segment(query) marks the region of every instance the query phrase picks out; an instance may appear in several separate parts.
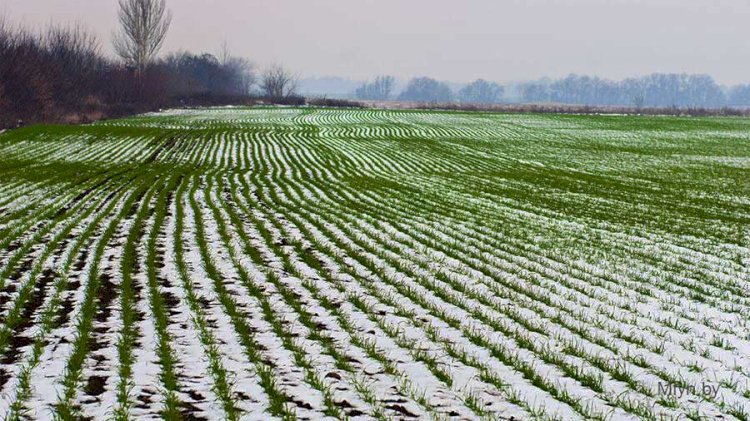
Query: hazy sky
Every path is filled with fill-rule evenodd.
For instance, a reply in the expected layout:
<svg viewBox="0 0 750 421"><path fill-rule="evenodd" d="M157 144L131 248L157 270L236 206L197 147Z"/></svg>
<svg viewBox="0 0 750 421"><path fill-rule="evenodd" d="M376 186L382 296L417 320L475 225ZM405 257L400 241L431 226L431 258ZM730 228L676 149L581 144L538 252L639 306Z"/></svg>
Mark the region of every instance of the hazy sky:
<svg viewBox="0 0 750 421"><path fill-rule="evenodd" d="M304 76L338 75L361 80L382 73L405 77L428 75L445 80L466 81L479 77L500 81L535 79L542 76L556 77L574 73L620 78L654 72L709 73L722 83L750 82L750 0L273 0L168 0L175 20L163 51L183 50L217 52L222 41L227 40L235 54L247 56L260 65L278 60ZM99 34L106 49L110 50L110 35L116 27L117 0L0 0L0 10L12 20L36 26L48 22L84 22Z"/></svg>

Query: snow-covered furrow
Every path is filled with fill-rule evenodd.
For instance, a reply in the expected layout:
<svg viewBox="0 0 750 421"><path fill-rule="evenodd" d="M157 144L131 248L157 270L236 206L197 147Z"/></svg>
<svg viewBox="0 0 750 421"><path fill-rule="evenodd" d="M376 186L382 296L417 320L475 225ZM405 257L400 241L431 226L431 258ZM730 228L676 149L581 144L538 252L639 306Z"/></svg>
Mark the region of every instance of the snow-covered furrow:
<svg viewBox="0 0 750 421"><path fill-rule="evenodd" d="M16 392L20 386L20 375L22 370L28 366L27 362L33 353L33 343L41 328L40 321L40 310L28 315L32 322L29 327L17 332L12 332L11 349L6 349L4 358L0 367L0 380L3 384L0 390L0 408L7 411L16 399ZM54 268L58 267L60 263L65 257L65 250L59 250L60 254L52 254L43 264L44 282L36 288L35 293L44 297L44 301L48 301L52 296L51 292L54 286L52 282L55 275ZM9 413L0 412L4 418ZM41 308L45 308L44 303Z"/></svg>
<svg viewBox="0 0 750 421"><path fill-rule="evenodd" d="M433 386L428 388L430 392L430 396L443 396L442 398L438 398L437 404L442 407L448 412L452 412L456 407L456 401L458 397L454 395L450 392L446 392L441 386L438 386L439 382L438 382ZM423 367L420 369L424 370L420 376L423 380L433 376ZM396 329L401 329L402 325L397 323L392 326ZM419 367L420 363L416 363L416 366L411 367L413 372L414 367ZM380 338L385 335L376 335L373 337ZM359 294L367 295L367 292ZM404 339L408 342L408 338L401 338ZM423 381L421 385L426 385ZM459 403L458 408L462 407ZM445 402L453 402L447 404ZM459 384L463 384L460 381ZM452 406L454 409L450 409ZM457 371L461 370L454 370Z"/></svg>
<svg viewBox="0 0 750 421"><path fill-rule="evenodd" d="M177 346L176 351L179 361L179 376L184 389L180 396L182 400L193 405L209 418L224 417L224 411L215 393L211 376L208 358L193 325L195 319L187 305L184 289L179 286L176 267L173 262L167 268L173 269L172 277L167 279L173 283L172 287L184 290L175 298L180 298L180 306L175 309L178 313L174 315L170 331L174 336L174 341ZM222 365L227 368L231 362L227 360L225 352L241 360L245 355L228 318L221 310L220 303L208 276L203 269L201 256L197 248L196 234L194 226L195 216L186 196L174 198L182 201L185 208L185 224L183 234L185 253L184 257L190 273L190 280L195 293L219 343L219 348L223 353ZM248 384L247 380L240 377L241 386L247 388ZM167 246L172 251L174 246ZM171 224L170 219L170 230L174 229Z"/></svg>
<svg viewBox="0 0 750 421"><path fill-rule="evenodd" d="M206 229L206 241L210 246L212 260L221 274L224 285L249 316L251 325L257 330L256 337L260 345L267 350L266 354L274 361L276 377L286 394L296 398L291 403L295 406L294 410L300 418L316 419L323 416L324 405L322 393L310 385L305 377L304 369L298 366L293 355L293 350L288 349L274 331L269 322L263 315L260 303L249 295L240 281L240 277L225 245L220 236L218 227L202 197L199 197L198 202ZM295 315L290 309L286 309L278 293L271 284L267 283L263 285L263 294L268 300L274 314L288 326ZM242 354L231 352L225 358L241 358ZM228 320L226 329L231 329ZM252 273L258 274L256 268ZM227 337L225 332L221 337ZM296 335L300 334L292 330Z"/></svg>
<svg viewBox="0 0 750 421"><path fill-rule="evenodd" d="M627 285L628 281L627 277L616 275L616 271L611 274L604 272L594 266L589 265L583 266L575 261L568 263L551 261L545 257L546 262L543 263L545 267L549 267L550 264L558 270L562 270L567 272L571 270L571 264L578 273L591 273L595 277L606 276L610 277L614 276L617 280L617 285ZM470 234L469 241L473 241L474 238L478 236L483 236L486 234L479 234L475 232ZM657 291L649 294L652 295L656 295L657 299L661 295L659 290L655 290ZM533 246L529 245L518 245L521 247L527 249L533 249ZM652 299L651 296L641 296L645 299L648 300ZM693 316L683 314L682 316L686 316L694 319ZM639 291L646 287L637 287ZM690 320L687 320L688 323L694 323ZM575 269L575 265L579 267L579 269ZM480 244L488 244L484 242ZM573 275L577 277L581 275ZM513 239L508 240L513 241Z"/></svg>
<svg viewBox="0 0 750 421"><path fill-rule="evenodd" d="M99 419L113 416L117 398L117 385L119 381L117 343L122 327L120 308L118 304L122 281L121 270L121 258L124 246L133 223L132 218L119 222L118 231L102 257L98 275L100 283L97 299L97 308L86 360L83 364L82 377L82 390L77 394L76 404L80 406L83 415Z"/></svg>
<svg viewBox="0 0 750 421"><path fill-rule="evenodd" d="M694 362L695 360L690 354L683 351L681 356L677 356L679 353L674 356L669 355L674 351L670 350L667 354L671 360L675 360L679 365L683 366L680 376L687 378L696 377L695 374L689 372L688 367L692 364L697 364L706 365L705 361ZM735 356L734 362L727 361L727 369L722 372L720 366L716 366L708 363L707 367L712 367L713 370L719 369L717 371L713 371L715 376L714 381L718 382L723 381L735 380L737 377L736 367L739 365ZM631 352L632 345L625 344L625 346L619 342L623 342L616 339L609 338L607 340L613 343L613 348L621 349L626 354ZM660 355L654 357L658 361L655 365L662 367L673 365L669 361L663 360ZM690 338L682 333L672 333L675 335L679 335L679 339L669 339L678 344ZM405 255L418 256L426 251L421 249L420 252L412 251L407 251L401 254ZM608 331L602 331L604 337L608 336ZM656 382L651 389L656 389ZM559 317L558 315L547 317ZM587 323L592 324L591 319Z"/></svg>
<svg viewBox="0 0 750 421"><path fill-rule="evenodd" d="M75 228L82 217L94 212L94 208L99 201L104 199L103 191L99 191L92 195L90 203L81 200L72 202L65 218L33 230L26 243L19 246L0 271L3 277L0 281L3 290L0 294L4 306L0 306L0 316L4 321L13 311L18 311L27 304L27 300L21 299L29 295L24 295L37 281L34 277L41 274L41 266L46 258L57 248L60 243L68 242L69 239L63 238L69 236L69 232ZM9 326L3 326L3 330Z"/></svg>
<svg viewBox="0 0 750 421"><path fill-rule="evenodd" d="M406 275L393 270L393 268L388 268L388 264L383 261L378 257L360 250L357 254L362 255L364 259L373 262L376 266L384 268L390 279L388 283L390 285L384 287L391 294L399 294L397 291L392 289L391 283L397 283L403 285L409 291L429 298L432 294L427 290L423 290L422 287L412 282ZM346 243L350 242L350 237L346 234L333 226L329 226L330 231L338 233L338 240ZM446 303L437 304L442 300L435 298L433 300L437 300L434 305L448 312L451 306ZM459 313L456 317L465 320L470 320L471 318ZM350 243L353 250L361 248L354 243ZM422 309L422 315L430 315L429 311L424 314ZM422 339L416 343L426 343ZM365 237L356 237L361 241ZM411 300L405 298L408 302ZM418 306L412 309L419 308ZM454 313L454 310L449 311ZM476 327L471 329L477 329Z"/></svg>
<svg viewBox="0 0 750 421"><path fill-rule="evenodd" d="M701 270L704 265L710 270L704 273L710 277L715 272L720 273L731 267L732 260L726 261L726 253L746 253L749 249L730 244L716 244L706 239L691 238L684 236L675 236L667 233L637 230L629 226L610 222L604 223L597 223L585 221L567 221L571 225L575 224L579 229L587 226L594 231L602 233L613 240L612 246L631 246L624 249L629 253L639 252L641 255L645 249L650 256L655 253L667 263L687 265L688 271L695 270ZM504 199L500 202L495 198L489 196L480 200L481 195L470 196L466 194L458 194L452 192L459 204L469 202L484 207L487 213L506 212L509 204L513 209L525 210L522 215L525 218L531 218L552 228L562 229L566 228L563 214L546 209L530 207L527 203ZM712 262L730 264L730 266L721 266L711 265Z"/></svg>
<svg viewBox="0 0 750 421"><path fill-rule="evenodd" d="M350 317L359 325L358 330L368 333L377 346L389 360L394 361L404 376L420 371L419 382L414 386L420 388L428 388L432 393L427 396L433 396L441 388L438 381L422 366L414 360L410 353L410 349L406 349L399 346L376 324L371 320L372 314L363 314L355 309L349 304L343 304L341 309L352 313ZM345 289L344 303L352 296L359 297L375 310L378 319L386 316L391 317L397 310L379 301L373 301L372 288L380 290L378 284L370 284L365 287L358 282L364 282L373 283L372 274L354 260L344 257L347 265L353 268L354 277L348 274L341 273L341 268L329 260L327 264L333 278L342 283ZM505 395L498 396L497 391L483 383L469 376L458 382L464 386L469 393L481 391L491 396L490 402L499 399L503 401L509 397ZM330 248L336 249L327 236L323 235L313 226L309 225L305 228L314 233L315 239ZM490 408L494 411L507 412L517 415L524 412L518 408L514 409L512 405L505 402L497 408ZM402 339L404 334L403 328L410 323L398 318L389 324L396 330ZM542 398L545 394L540 394L536 391L532 391L530 396L524 393L524 397L533 397L533 401L540 403L549 398ZM382 295L393 297L392 291L385 291ZM433 346L430 341L423 341L422 346ZM409 330L414 334L419 331L413 327ZM447 396L445 392L441 392L443 396Z"/></svg>
<svg viewBox="0 0 750 421"><path fill-rule="evenodd" d="M305 281L311 281L308 277L304 280L291 276L282 269L284 266L279 256L269 249L253 226L247 224L242 228L253 240L252 246L257 248L266 257L268 264L278 275L280 283L298 300L317 328L325 332L324 337L342 339L347 346L342 349L337 347L336 353L346 359L348 365L358 366L359 378L369 382L369 376L364 368L378 363L366 357L361 349L357 350L349 342L347 333L342 331L336 320L320 302L312 296L309 286ZM289 327L295 334L299 333L303 339L297 341L296 345L300 346L305 353L312 356L316 375L323 379L335 393L334 399L347 413L373 413L370 407L358 396L354 383L358 377L350 372L339 369L330 352L310 338L313 333L309 328L301 325L298 316L289 308L283 310L282 317L289 323L289 316L293 318L295 326ZM380 378L381 389L375 392L379 395L384 391L392 391L398 389L399 384L395 378L384 384L385 378ZM380 397L379 402L395 401L405 398L397 394L385 397ZM326 296L326 300L341 301L341 297ZM284 238L277 232L272 233L280 242ZM264 223L264 229L274 231L270 224ZM233 243L234 247L240 248L239 239L235 239ZM311 268L302 269L309 276ZM299 260L293 265L304 265ZM243 262L243 266L251 264ZM321 335L316 330L315 335Z"/></svg>
<svg viewBox="0 0 750 421"><path fill-rule="evenodd" d="M32 373L30 382L33 388L32 393L27 406L31 413L37 416L50 413L57 402L57 398L62 394L62 386L60 382L64 374L68 357L72 349L72 345L75 335L75 324L79 316L83 302L85 285L89 282L90 273L89 269L96 255L90 251L96 248L101 240L101 235L108 225L115 223L117 214L125 203L121 200L110 214L102 221L94 232L91 239L82 248L67 275L66 284L61 299L61 307L58 311L53 324L53 328L47 336L46 345L38 363Z"/></svg>
<svg viewBox="0 0 750 421"><path fill-rule="evenodd" d="M39 201L32 197L27 199L34 204L29 213L16 219L11 229L3 233L4 238L0 239L0 244L6 245L6 249L0 252L0 261L5 267L13 259L24 251L24 246L28 244L39 244L40 236L54 228L55 224L49 217L57 212L64 212L72 208L79 208L86 205L77 197L85 191L70 191L68 185L66 191L51 192L43 192L45 198ZM65 219L76 218L75 213L69 213Z"/></svg>
<svg viewBox="0 0 750 421"><path fill-rule="evenodd" d="M554 328L549 333L550 337L566 338L562 341L553 341L548 343L546 339L539 337L533 337L534 346L540 350L555 349L562 349L573 346L577 342L570 342L568 337L573 336L569 330L565 329L558 330ZM478 312L491 319L504 321L505 315L494 314L494 310L488 310L481 304L474 302L467 297L463 298L456 296L456 300L461 300L463 305L473 312ZM655 391L658 387L659 379L635 367L629 367L628 370L634 370L639 381L648 385L646 390ZM647 352L641 352L640 355L650 361L654 366L663 367L672 367L670 350L666 354L671 360L666 360L655 355L651 355ZM608 331L602 331L602 336L612 343L614 348L624 350L626 355L632 348L629 343L613 338L609 338ZM716 382L736 376L735 371L727 371L723 373L715 370ZM592 355L608 354L595 345L584 340L586 350L598 349ZM605 385L605 393L619 394L627 390L628 386L619 386L617 391L608 391ZM521 315L531 320L535 320L539 315L532 312ZM693 377L685 367L680 375L688 379ZM492 296L492 291L476 291L479 296ZM561 316L553 313L552 315L546 315L548 322ZM409 251L402 251L402 255L415 255L414 250ZM724 398L732 401L737 400L738 396L731 397L730 393ZM498 306L503 306L508 304L502 300L497 303ZM446 284L436 283L440 288L447 288ZM515 326L508 329L516 330L524 328ZM678 358L685 366L690 360L685 361ZM429 277L428 273L420 273L421 276ZM610 358L615 359L619 356L610 354ZM388 243L380 240L381 245ZM394 255L393 261L399 261ZM685 354L683 358L690 356ZM574 365L578 366L577 361Z"/></svg>
<svg viewBox="0 0 750 421"><path fill-rule="evenodd" d="M47 342L47 334L59 325L64 324L72 305L62 299L65 289L69 289L69 274L71 269L76 270L82 269L85 265L85 254L82 258L78 258L79 254L90 242L97 227L117 205L117 200L110 200L115 196L109 196L97 207L97 211L106 208L104 212L87 217L85 215L82 225L72 230L68 238L74 240L70 242L64 240L61 247L65 247L68 243L73 244L65 250L64 259L60 259L52 272L44 271L45 277L55 275L54 292L50 291L45 297L44 307L36 315L36 323L31 354L24 363L24 367L19 376L19 387L13 390L14 394L9 398L13 400L14 414L26 413L27 405L26 401L33 392L35 385L29 380L43 355ZM84 224L88 224L87 229L83 229Z"/></svg>
<svg viewBox="0 0 750 421"><path fill-rule="evenodd" d="M561 278L559 273L549 271L549 268L565 271L571 269L567 266L559 265L555 262L547 261L543 263L544 269L540 272L546 276L558 277L557 280L562 281L562 285L576 278L565 277ZM441 241L448 243L452 241L461 241L465 243L471 244L477 235L477 233L471 233L469 237L458 238L441 235ZM441 229L441 227L432 225L428 228L424 228L429 234L429 236L435 236ZM598 301L593 301L589 299L585 299L584 303L588 306L594 305L599 308ZM639 328L644 328L643 323L653 323L647 318L642 318L638 323ZM488 253L491 251L484 249L486 250L478 250L473 254L477 255L481 255L481 253ZM657 332L664 331L664 326L658 326L652 331ZM604 314L613 314L614 309L603 309ZM642 315L648 315L653 314L653 310L651 311L641 311ZM485 243L477 243L477 246L482 247L483 245L490 244L489 240ZM598 296L597 299L606 299L606 295L602 296ZM587 283L585 288L590 290L591 286ZM619 316L617 316L618 321L623 319ZM584 288L583 281L579 281L582 283L581 288ZM664 338L664 334L660 334L660 338ZM479 268L483 263L477 263ZM570 295L565 293L566 297L570 297ZM440 225L444 227L445 223ZM586 282L590 282L590 278ZM415 225L409 224L411 226Z"/></svg>
<svg viewBox="0 0 750 421"><path fill-rule="evenodd" d="M518 248L533 249L534 245L518 243L513 238L499 237L494 232L488 231L475 231L466 233L467 237L470 242L479 237L483 237L481 244L496 244L501 247L507 246L502 242L510 241L516 243ZM549 256L545 256L541 261L546 268L551 264L565 271L571 271L571 264L575 270L583 270L590 273L592 269L601 272L591 265L581 266L581 263L575 261L563 262L557 262L549 259ZM617 288L628 284L628 279L615 273L607 273L606 276L617 278ZM377 198L371 198L370 203L381 203ZM495 246L492 252L495 253L499 250ZM447 226L443 223L440 223L440 226ZM644 288L639 285L637 289ZM659 294L657 290L654 294ZM439 227L434 229L440 230ZM576 265L579 269L575 269ZM528 251L526 253L528 258ZM445 239L450 240L450 238ZM513 255L518 256L518 254Z"/></svg>
<svg viewBox="0 0 750 421"><path fill-rule="evenodd" d="M324 329L329 332L332 338L341 341L342 348L337 352L348 356L348 363L356 367L365 376L356 378L353 382L364 382L368 384L372 383L377 402L381 402L388 410L395 411L394 416L399 416L399 411L408 408L406 412L419 414L423 413L418 404L414 402L401 391L403 385L401 380L385 373L381 364L370 357L358 346L351 344L351 335L356 335L359 342L367 342L370 337L378 337L376 330L381 331L376 326L374 331L371 326L363 327L357 321L366 319L366 315L357 314L357 310L342 308L345 323L354 324L354 331L350 328L343 332L341 324L331 318L330 311L321 305L320 300L314 299L311 295L310 285L303 282L304 288L296 286L295 293L303 302L308 303L315 315L314 319L319 320ZM308 282L312 282L319 296L332 303L346 303L346 297L337 290L332 288L329 282L318 278L312 274L312 270L301 262L297 261L294 266L303 266L302 272ZM254 228L246 223L244 229L253 240L253 245L263 249L267 248ZM270 262L278 268L283 266L279 260L280 256L269 253ZM285 283L293 279L287 276L280 280ZM264 221L264 215L255 215L259 220ZM284 237L279 233L275 233L280 240ZM263 223L266 228L270 225Z"/></svg>
<svg viewBox="0 0 750 421"><path fill-rule="evenodd" d="M142 296L136 307L136 311L144 317L137 325L137 330L139 334L137 345L133 351L134 357L133 372L137 374L132 378L132 388L129 393L134 403L129 414L138 419L159 419L163 409L163 400L161 395L159 361L157 353L158 341L153 320L148 304L149 300L146 275L139 274L133 277L136 284L140 289ZM139 245L145 249L145 240ZM146 264L142 261L141 266Z"/></svg>

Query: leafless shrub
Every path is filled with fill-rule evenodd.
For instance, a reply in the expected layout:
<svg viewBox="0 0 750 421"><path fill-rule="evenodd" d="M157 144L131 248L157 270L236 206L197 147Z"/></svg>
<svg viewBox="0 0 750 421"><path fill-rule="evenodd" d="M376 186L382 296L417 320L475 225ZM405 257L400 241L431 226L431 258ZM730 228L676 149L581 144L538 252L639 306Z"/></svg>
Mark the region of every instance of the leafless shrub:
<svg viewBox="0 0 750 421"><path fill-rule="evenodd" d="M53 88L47 73L50 69L45 65L45 52L38 38L28 31L21 29L13 29L4 23L0 34L0 80L3 84L2 93L4 109L0 110L0 119L4 119L4 126L15 124L15 120L26 115L48 115L53 105Z"/></svg>
<svg viewBox="0 0 750 421"><path fill-rule="evenodd" d="M106 64L100 53L100 45L98 39L81 25L65 26L54 25L49 27L42 37L41 42L46 55L46 62L52 67L47 69L55 95L60 102L70 105L75 105L85 101L97 87L98 79L102 69Z"/></svg>
<svg viewBox="0 0 750 421"><path fill-rule="evenodd" d="M262 95L272 100L286 99L292 97L297 96L298 81L298 77L285 69L284 67L278 64L274 64L265 69L261 76L260 88Z"/></svg>
<svg viewBox="0 0 750 421"><path fill-rule="evenodd" d="M395 85L395 78L392 76L378 76L372 83L365 83L356 89L355 94L356 98L366 100L378 100L383 101L391 98Z"/></svg>
<svg viewBox="0 0 750 421"><path fill-rule="evenodd" d="M366 108L366 105L361 102L342 99L336 99L328 98L322 97L324 98L310 98L307 100L307 104L312 106L321 107L346 108Z"/></svg>
<svg viewBox="0 0 750 421"><path fill-rule="evenodd" d="M228 83L232 86L229 86L224 94L231 95L247 95L251 93L253 86L257 83L254 65L247 59L233 55L227 42L223 42L219 57L219 62L227 77Z"/></svg>
<svg viewBox="0 0 750 421"><path fill-rule="evenodd" d="M476 112L513 113L547 113L552 114L611 115L615 114L628 115L651 115L692 116L698 117L707 116L741 116L750 117L750 109L745 109L729 107L719 108L687 107L683 108L677 107L646 107L642 108L621 106L600 106L553 104L464 104L451 102L441 103L398 101L394 102L363 101L366 106L382 108L401 109L423 109Z"/></svg>
<svg viewBox="0 0 750 421"><path fill-rule="evenodd" d="M6 27L7 25L6 20L4 16L0 15L0 58L4 59L7 55L7 51L9 47L10 39L10 34ZM7 105L8 101L5 94L4 79L0 77L0 106L0 110L3 110ZM2 75L3 64L4 63L0 62L0 76ZM7 63L4 64L7 66ZM0 128L2 128L1 124Z"/></svg>

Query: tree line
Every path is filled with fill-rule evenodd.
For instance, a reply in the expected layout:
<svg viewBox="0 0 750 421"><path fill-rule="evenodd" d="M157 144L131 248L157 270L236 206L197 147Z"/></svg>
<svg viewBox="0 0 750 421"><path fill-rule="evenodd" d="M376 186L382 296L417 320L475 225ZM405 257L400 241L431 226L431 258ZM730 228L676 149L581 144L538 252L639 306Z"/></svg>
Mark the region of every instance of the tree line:
<svg viewBox="0 0 750 421"><path fill-rule="evenodd" d="M161 58L157 57L171 23L171 15L167 9L165 0L119 0L119 31L112 42L117 58L108 57L102 53L101 42L93 33L81 25L51 25L38 32L10 24L7 19L0 17L0 127L11 127L26 122L83 122L104 117L121 115L188 102L192 104L236 102L239 98L268 97L281 101L296 98L296 76L279 65L273 65L257 74L250 60L232 55L225 43L219 54L181 52L173 53Z"/></svg>
<svg viewBox="0 0 750 421"><path fill-rule="evenodd" d="M399 94L395 92L395 78L391 76L380 76L373 81L362 84L354 93L356 99L381 101L392 100L413 102L436 103L494 104L513 103L541 104L545 103L602 106L620 106L662 108L670 107L695 108L750 107L750 85L739 85L727 88L720 85L707 75L675 74L652 74L641 77L615 81L595 77L572 75L556 80L545 79L517 84L508 89L494 82L478 79L454 91L447 83L426 77L412 78Z"/></svg>
<svg viewBox="0 0 750 421"><path fill-rule="evenodd" d="M532 103L552 103L631 106L638 107L677 107L681 108L696 107L715 108L729 106L750 106L750 86L741 85L728 88L720 86L710 75L678 74L662 74L658 73L635 78L630 78L619 81L614 81L596 77L572 75L558 80L529 82L520 85L521 101Z"/></svg>
<svg viewBox="0 0 750 421"><path fill-rule="evenodd" d="M354 91L355 98L362 100L370 100L381 101L394 100L414 102L439 103L447 103L456 101L464 103L485 104L499 103L502 99L505 89L497 83L479 79L454 92L448 84L428 77L420 77L410 80L407 85L400 94L394 95L396 83L395 76L379 76L372 82L366 82Z"/></svg>

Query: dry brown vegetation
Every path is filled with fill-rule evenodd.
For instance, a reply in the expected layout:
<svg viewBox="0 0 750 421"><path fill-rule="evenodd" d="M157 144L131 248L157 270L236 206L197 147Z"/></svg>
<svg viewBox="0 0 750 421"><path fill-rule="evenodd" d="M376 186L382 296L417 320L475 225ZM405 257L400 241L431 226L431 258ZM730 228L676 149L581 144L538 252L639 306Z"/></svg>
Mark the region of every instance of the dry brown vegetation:
<svg viewBox="0 0 750 421"><path fill-rule="evenodd" d="M750 117L750 109L726 107L722 108L714 108L692 107L685 108L675 107L648 107L606 106L560 104L480 104L446 103L409 102L403 101L362 101L363 105L373 108L394 109L420 109L464 111L507 113L540 113L563 114L611 114L634 115L659 115L682 116L735 116Z"/></svg>

